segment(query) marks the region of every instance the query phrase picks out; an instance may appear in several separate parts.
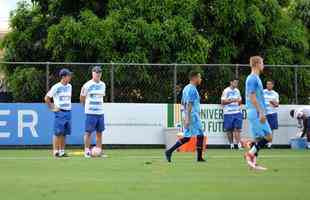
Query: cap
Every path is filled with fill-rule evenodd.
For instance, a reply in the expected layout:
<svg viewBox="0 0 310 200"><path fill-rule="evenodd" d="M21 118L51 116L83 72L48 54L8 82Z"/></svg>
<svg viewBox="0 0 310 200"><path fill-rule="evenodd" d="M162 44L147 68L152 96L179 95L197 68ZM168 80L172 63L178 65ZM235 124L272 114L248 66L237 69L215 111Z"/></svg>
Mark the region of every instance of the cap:
<svg viewBox="0 0 310 200"><path fill-rule="evenodd" d="M102 71L101 67L99 66L95 66L92 68L92 72L101 73Z"/></svg>
<svg viewBox="0 0 310 200"><path fill-rule="evenodd" d="M64 68L60 70L59 75L60 77L72 75L72 73L69 69L65 68Z"/></svg>

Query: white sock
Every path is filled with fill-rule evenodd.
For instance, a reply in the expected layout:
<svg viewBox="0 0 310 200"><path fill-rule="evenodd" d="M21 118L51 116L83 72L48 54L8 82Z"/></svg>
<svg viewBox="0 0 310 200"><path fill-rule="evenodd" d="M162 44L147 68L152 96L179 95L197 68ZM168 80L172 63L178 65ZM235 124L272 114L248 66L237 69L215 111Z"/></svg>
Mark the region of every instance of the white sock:
<svg viewBox="0 0 310 200"><path fill-rule="evenodd" d="M55 155L60 152L57 150L53 150L53 154Z"/></svg>
<svg viewBox="0 0 310 200"><path fill-rule="evenodd" d="M90 148L85 148L85 153L90 153L91 152Z"/></svg>
<svg viewBox="0 0 310 200"><path fill-rule="evenodd" d="M59 149L59 154L62 155L66 152L64 151L66 150L62 149L60 151Z"/></svg>
<svg viewBox="0 0 310 200"><path fill-rule="evenodd" d="M234 148L234 144L230 144L230 148Z"/></svg>
<svg viewBox="0 0 310 200"><path fill-rule="evenodd" d="M267 145L269 149L272 145L272 144L270 141Z"/></svg>
<svg viewBox="0 0 310 200"><path fill-rule="evenodd" d="M251 149L250 148L249 153L254 154L257 152L257 149L255 145L253 145Z"/></svg>
<svg viewBox="0 0 310 200"><path fill-rule="evenodd" d="M242 148L242 145L239 141L238 146L239 149Z"/></svg>
<svg viewBox="0 0 310 200"><path fill-rule="evenodd" d="M310 149L310 142L308 142L308 149Z"/></svg>

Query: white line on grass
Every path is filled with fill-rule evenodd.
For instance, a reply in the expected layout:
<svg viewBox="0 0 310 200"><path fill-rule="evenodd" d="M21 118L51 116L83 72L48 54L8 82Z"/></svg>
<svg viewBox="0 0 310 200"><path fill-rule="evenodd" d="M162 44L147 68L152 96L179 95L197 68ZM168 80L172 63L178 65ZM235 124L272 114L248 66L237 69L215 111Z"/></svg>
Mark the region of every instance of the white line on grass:
<svg viewBox="0 0 310 200"><path fill-rule="evenodd" d="M86 160L103 160L107 158L95 158L87 159L81 156L75 156L64 158L56 158L49 156L28 157L8 156L2 156L1 158L0 156L0 160L68 160L72 159L77 160L75 159ZM112 157L114 156L110 156L108 159L113 158L111 159L116 158L117 160L136 159L145 159L149 160L154 159L164 159L164 157L162 156L126 156L122 157L118 155L119 156ZM273 159L282 158L294 159L305 158L309 158L310 160L310 155L262 155L261 158L269 158ZM231 156L212 155L208 156L208 159L243 159L243 156L235 156L237 155ZM190 157L185 157L182 159L186 159Z"/></svg>

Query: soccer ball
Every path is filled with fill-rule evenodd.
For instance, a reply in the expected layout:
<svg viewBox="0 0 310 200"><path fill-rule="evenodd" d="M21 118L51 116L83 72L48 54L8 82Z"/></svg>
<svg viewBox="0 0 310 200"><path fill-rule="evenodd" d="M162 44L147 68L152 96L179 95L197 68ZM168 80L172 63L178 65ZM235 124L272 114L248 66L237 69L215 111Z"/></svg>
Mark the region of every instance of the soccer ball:
<svg viewBox="0 0 310 200"><path fill-rule="evenodd" d="M91 156L94 157L100 157L102 153L102 149L97 147L93 147L91 150Z"/></svg>

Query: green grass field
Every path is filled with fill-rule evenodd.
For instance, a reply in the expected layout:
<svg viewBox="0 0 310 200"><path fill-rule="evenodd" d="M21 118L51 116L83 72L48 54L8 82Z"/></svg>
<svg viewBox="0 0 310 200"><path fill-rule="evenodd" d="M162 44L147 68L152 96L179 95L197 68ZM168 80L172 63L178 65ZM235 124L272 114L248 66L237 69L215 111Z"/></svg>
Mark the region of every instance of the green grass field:
<svg viewBox="0 0 310 200"><path fill-rule="evenodd" d="M118 199L147 200L162 200L166 199L191 200L207 199L212 200L222 199L237 200L243 199L256 200L278 199L285 200L305 200L310 198L310 151L274 150L263 150L261 156L261 164L270 169L264 172L254 172L248 170L242 157L242 152L226 150L208 150L208 163L195 163L193 153L176 153L171 164L166 163L163 158L163 150L156 150L107 150L108 158L102 159L85 159L80 156L73 156L67 159L52 159L48 150L0 150L0 200L53 200L72 200L101 199L114 200Z"/></svg>

